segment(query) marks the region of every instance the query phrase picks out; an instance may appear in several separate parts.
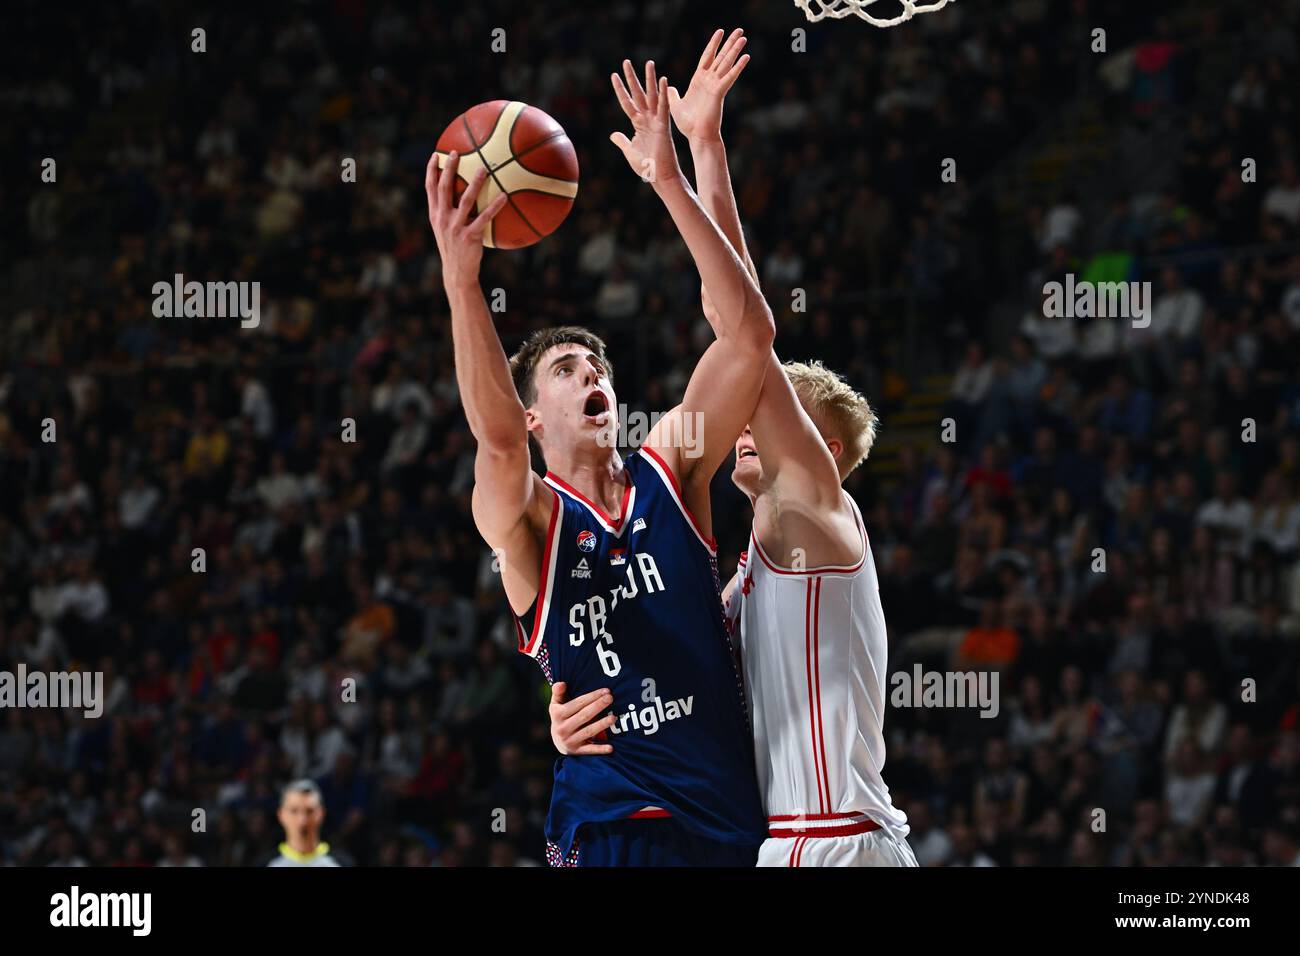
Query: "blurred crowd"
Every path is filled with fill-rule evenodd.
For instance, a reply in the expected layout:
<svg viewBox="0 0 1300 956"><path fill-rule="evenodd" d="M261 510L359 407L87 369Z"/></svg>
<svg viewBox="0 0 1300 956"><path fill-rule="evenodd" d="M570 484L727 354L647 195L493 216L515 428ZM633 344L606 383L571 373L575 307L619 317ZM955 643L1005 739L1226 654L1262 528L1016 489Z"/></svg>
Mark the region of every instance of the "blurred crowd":
<svg viewBox="0 0 1300 956"><path fill-rule="evenodd" d="M0 176L1 241L12 313L0 331L0 668L102 671L105 715L92 721L71 710L0 710L0 864L149 866L254 865L282 840L274 813L286 782L311 776L324 795L326 839L363 865L537 865L553 764L543 676L520 654L492 558L469 519L473 448L456 395L445 298L420 186L425 162L442 127L480 99L521 98L555 115L577 147L583 177L574 213L557 233L526 251L485 255L483 286L506 294L498 325L507 349L539 326L587 323L609 341L620 399L634 411L670 408L707 339L694 270L666 215L607 140L624 122L605 79L623 57L652 58L682 87L712 27L682 0L613 0L587 9L490 1L469 6L336 3L287 19L278 11L204 15L206 52L192 52L190 18L137 3L82 11L59 23L59 75L42 56L54 28L28 7L15 23L34 38L16 57L4 162L30 172L58 156L58 182L20 190ZM979 669L999 674L1000 712L890 707L885 779L911 823L916 856L926 865L1294 865L1300 861L1300 202L1296 5L1220 19L1186 4L1168 16L1112 2L1014 2L995 18L966 3L884 34L852 22L810 28L806 52L789 48L797 11L757 0L734 5L754 60L727 104L726 132L739 204L786 358L823 358L874 400L884 428L922 383L901 373L897 297L914 301L943 364L956 440L903 444L893 475L866 465L847 484L867 517L891 639L891 669ZM1071 103L1081 75L1092 80L1110 121L1116 175L1058 192L1009 218L978 188ZM1152 282L1151 323L1043 318L1042 287L1073 272ZM261 282L261 320L155 318L151 288L180 272L187 279ZM715 484L715 521L726 575L747 533L747 507L724 470ZM1090 29L1108 21L1112 57L1089 53ZM958 158L958 183L937 176L947 156Z"/></svg>

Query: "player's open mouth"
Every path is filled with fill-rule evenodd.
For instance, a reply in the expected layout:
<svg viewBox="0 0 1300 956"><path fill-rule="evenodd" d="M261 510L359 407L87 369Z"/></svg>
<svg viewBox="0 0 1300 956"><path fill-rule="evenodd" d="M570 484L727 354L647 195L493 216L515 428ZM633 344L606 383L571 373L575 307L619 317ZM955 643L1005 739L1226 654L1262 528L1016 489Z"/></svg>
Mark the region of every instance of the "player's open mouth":
<svg viewBox="0 0 1300 956"><path fill-rule="evenodd" d="M749 458L759 456L756 450L752 448L746 448L739 451L738 456L738 460L743 460Z"/></svg>
<svg viewBox="0 0 1300 956"><path fill-rule="evenodd" d="M583 407L583 414L585 419L594 424L601 425L605 424L608 418L609 406L607 397L603 391L595 390L587 398Z"/></svg>

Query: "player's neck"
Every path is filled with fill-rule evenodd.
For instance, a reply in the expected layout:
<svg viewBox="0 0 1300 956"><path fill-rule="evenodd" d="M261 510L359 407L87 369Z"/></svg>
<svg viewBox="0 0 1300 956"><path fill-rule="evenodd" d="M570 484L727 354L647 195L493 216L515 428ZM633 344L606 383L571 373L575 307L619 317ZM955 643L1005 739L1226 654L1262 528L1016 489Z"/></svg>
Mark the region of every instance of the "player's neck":
<svg viewBox="0 0 1300 956"><path fill-rule="evenodd" d="M599 448L596 453L576 454L557 459L549 468L549 472L591 501L603 508L608 514L617 516L620 509L627 480L623 459L614 448Z"/></svg>
<svg viewBox="0 0 1300 956"><path fill-rule="evenodd" d="M320 844L319 835L314 835L309 838L298 837L286 835L286 843L294 852L304 856L310 856L314 854Z"/></svg>
<svg viewBox="0 0 1300 956"><path fill-rule="evenodd" d="M745 481L736 481L733 476L733 485L747 497L756 516L760 508L765 506L774 500L774 495L771 483L760 477L754 478L749 478Z"/></svg>

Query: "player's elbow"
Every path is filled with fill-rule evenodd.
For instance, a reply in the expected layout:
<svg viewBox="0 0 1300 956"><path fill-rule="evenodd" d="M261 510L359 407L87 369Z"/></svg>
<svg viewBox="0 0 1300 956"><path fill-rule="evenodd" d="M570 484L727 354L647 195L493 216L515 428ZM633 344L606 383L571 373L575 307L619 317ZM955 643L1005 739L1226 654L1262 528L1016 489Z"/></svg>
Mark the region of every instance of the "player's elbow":
<svg viewBox="0 0 1300 956"><path fill-rule="evenodd" d="M733 347L748 354L765 357L772 347L775 339L775 324L773 314L769 306L760 296L746 305L742 320L731 335Z"/></svg>
<svg viewBox="0 0 1300 956"><path fill-rule="evenodd" d="M522 424L496 422L491 424L483 424L478 428L471 428L477 443L479 454L496 458L516 456L521 449L526 450L528 441L527 430Z"/></svg>

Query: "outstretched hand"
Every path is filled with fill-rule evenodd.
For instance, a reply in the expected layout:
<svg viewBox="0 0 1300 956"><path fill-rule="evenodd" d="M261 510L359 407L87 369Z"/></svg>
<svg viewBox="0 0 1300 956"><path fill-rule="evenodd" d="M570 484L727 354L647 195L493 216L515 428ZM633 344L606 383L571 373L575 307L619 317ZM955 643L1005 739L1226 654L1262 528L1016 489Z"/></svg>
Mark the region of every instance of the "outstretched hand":
<svg viewBox="0 0 1300 956"><path fill-rule="evenodd" d="M675 87L670 87L668 91L671 115L679 130L691 141L720 140L724 98L749 61L749 54L741 55L747 39L741 29L737 27L723 43L724 30L719 29L713 34L702 55L684 96L680 95Z"/></svg>
<svg viewBox="0 0 1300 956"><path fill-rule="evenodd" d="M441 157L435 152L427 163L425 181L429 220L434 233L442 263L444 283L449 284L458 281L477 281L483 252L483 238L488 224L508 201L508 194L500 194L474 218L470 217L487 176L484 167L477 170L458 202L454 201L454 188L460 156L453 150L445 159L445 168L440 168Z"/></svg>
<svg viewBox="0 0 1300 956"><path fill-rule="evenodd" d="M629 60L623 60L625 80L616 73L610 75L615 94L624 112L632 122L634 134L630 140L622 131L611 134L610 139L622 152L634 171L645 181L657 185L680 181L681 174L672 137L666 78L657 78L653 61L647 61L645 69L645 84L643 88Z"/></svg>

